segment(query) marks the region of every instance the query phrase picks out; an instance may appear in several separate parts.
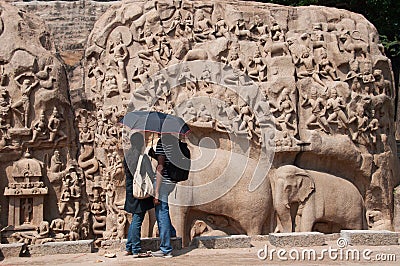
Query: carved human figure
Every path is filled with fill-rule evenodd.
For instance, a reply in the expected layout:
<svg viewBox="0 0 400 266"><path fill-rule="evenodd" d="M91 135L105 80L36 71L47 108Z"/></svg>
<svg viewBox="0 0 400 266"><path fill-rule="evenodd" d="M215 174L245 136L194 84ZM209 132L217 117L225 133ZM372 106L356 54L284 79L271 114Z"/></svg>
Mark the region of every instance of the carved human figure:
<svg viewBox="0 0 400 266"><path fill-rule="evenodd" d="M366 113L362 104L357 104L356 108L356 112L353 116L349 118L348 123L348 124L355 123L356 127L356 131L355 129L354 131L352 127L349 127L349 132L350 130L352 140L355 141L360 135L364 135L368 128L368 116L364 114Z"/></svg>
<svg viewBox="0 0 400 266"><path fill-rule="evenodd" d="M56 106L54 107L52 115L49 120L48 127L50 134L49 141L51 142L55 141L56 140L56 145L59 141L60 141L67 138L67 136L60 127L61 127L61 122L65 120L61 117L60 116ZM57 141L56 138L58 135L58 137Z"/></svg>
<svg viewBox="0 0 400 266"><path fill-rule="evenodd" d="M317 66L317 70L322 77L326 78L330 77L335 81L339 80L339 78L337 76L336 71L331 61L327 58L327 54L325 50L321 53L321 57L319 61Z"/></svg>
<svg viewBox="0 0 400 266"><path fill-rule="evenodd" d="M311 56L310 51L304 51L301 56L295 64L298 68L296 72L297 72L297 77L300 78L312 77L317 83L324 87L325 87L325 85L320 79L316 70L315 62L313 57Z"/></svg>
<svg viewBox="0 0 400 266"><path fill-rule="evenodd" d="M241 118L240 111L240 107L233 103L233 101L229 98L225 100L223 105L219 104L217 104L218 111L219 117L220 115L222 119L217 121L217 129L224 131L233 132L238 132Z"/></svg>
<svg viewBox="0 0 400 266"><path fill-rule="evenodd" d="M359 63L357 59L351 59L349 62L349 66L350 70L346 75L345 81L351 81L350 87L352 91L352 98L356 97L356 96L362 92L361 89L361 84L359 80L361 77L362 79L362 75L359 71Z"/></svg>
<svg viewBox="0 0 400 266"><path fill-rule="evenodd" d="M52 221L50 225L51 230L54 232L55 236L56 239L60 239L64 238L64 231L65 221L62 219L58 218L53 220Z"/></svg>
<svg viewBox="0 0 400 266"><path fill-rule="evenodd" d="M382 94L392 97L391 92L391 85L389 81L384 79L384 77L381 69L376 69L373 71L373 75L375 80L374 84L375 90L375 94L380 95Z"/></svg>
<svg viewBox="0 0 400 266"><path fill-rule="evenodd" d="M212 116L210 112L203 103L202 105L201 103L199 112L197 114L197 121L200 122L208 122L212 121Z"/></svg>
<svg viewBox="0 0 400 266"><path fill-rule="evenodd" d="M102 89L102 84L104 80L105 76L105 74L103 70L99 65L98 62L95 57L91 57L88 67L88 76L90 77L94 77L96 81L96 85L91 88L92 91L97 94L100 94Z"/></svg>
<svg viewBox="0 0 400 266"><path fill-rule="evenodd" d="M178 37L181 37L185 35L185 26L182 15L180 11L181 10L177 10L174 15L173 18L173 19L169 27L166 31L166 34L170 34L171 32L174 36Z"/></svg>
<svg viewBox="0 0 400 266"><path fill-rule="evenodd" d="M212 34L216 37L214 38L224 37L229 38L229 31L228 26L222 16L221 15L217 17L217 20L214 25L214 30L213 28Z"/></svg>
<svg viewBox="0 0 400 266"><path fill-rule="evenodd" d="M54 153L51 158L50 165L50 172L53 173L60 173L62 170L63 166L63 162L61 161L60 152L57 150L55 150Z"/></svg>
<svg viewBox="0 0 400 266"><path fill-rule="evenodd" d="M157 72L153 77L153 84L155 92L155 95L159 96L163 96L165 102L167 101L171 93L171 92L168 80L165 78L165 74L161 72Z"/></svg>
<svg viewBox="0 0 400 266"><path fill-rule="evenodd" d="M254 112L255 116L258 121L259 125L261 126L265 125L268 121L268 117L270 113L269 104L266 93L262 93L259 101L257 101L254 107Z"/></svg>
<svg viewBox="0 0 400 266"><path fill-rule="evenodd" d="M210 38L210 36L212 32L212 24L210 20L206 18L203 10L198 10L197 15L195 18L194 22L193 35L194 40L198 42L202 42Z"/></svg>
<svg viewBox="0 0 400 266"><path fill-rule="evenodd" d="M145 45L144 49L138 52L138 57L145 60L151 61L153 57L159 64L163 65L160 55L161 44L159 38L156 38L155 34L153 34L150 28L145 28L144 31L144 37L139 40L139 42L146 44Z"/></svg>
<svg viewBox="0 0 400 266"><path fill-rule="evenodd" d="M190 122L195 122L197 118L197 112L193 105L192 101L188 100L190 101L187 101L186 106L182 113L183 119L187 122L192 123Z"/></svg>
<svg viewBox="0 0 400 266"><path fill-rule="evenodd" d="M196 86L195 82L196 78L192 73L189 67L187 65L183 67L183 71L181 73L178 78L179 83L185 83L187 90L191 92L193 95L196 91Z"/></svg>
<svg viewBox="0 0 400 266"><path fill-rule="evenodd" d="M201 74L200 78L202 86L206 93L212 93L213 91L212 87L210 86L211 84L212 79L210 66L209 65L205 65L205 67L202 73Z"/></svg>
<svg viewBox="0 0 400 266"><path fill-rule="evenodd" d="M125 214L121 212L119 212L117 216L117 239L120 240L124 239L125 237L125 230L127 219Z"/></svg>
<svg viewBox="0 0 400 266"><path fill-rule="evenodd" d="M108 69L105 75L105 84L104 89L105 97L111 98L112 97L119 94L118 86L117 83L115 75L112 70Z"/></svg>
<svg viewBox="0 0 400 266"><path fill-rule="evenodd" d="M272 114L273 113L280 112L280 116L276 118L276 120L279 124L283 131L287 131L290 130L294 131L293 135L296 135L297 133L296 118L295 107L290 97L290 90L287 88L283 88L276 108L271 109Z"/></svg>
<svg viewBox="0 0 400 266"><path fill-rule="evenodd" d="M266 73L267 69L267 64L261 54L260 50L256 48L253 58L251 58L247 66L251 69L248 72L249 77L250 77L260 82L266 81L267 77Z"/></svg>
<svg viewBox="0 0 400 266"><path fill-rule="evenodd" d="M375 144L377 141L377 136L381 135L380 134L380 130L379 125L380 127L379 121L376 117L375 115L375 111L373 108L371 111L371 118L368 125L369 135L371 139L373 144Z"/></svg>
<svg viewBox="0 0 400 266"><path fill-rule="evenodd" d="M46 118L44 112L45 111L41 111L39 120L34 123L32 128L33 134L31 142L35 142L37 139L41 138L44 139L48 131L48 128Z"/></svg>
<svg viewBox="0 0 400 266"><path fill-rule="evenodd" d="M348 120L343 110L344 109L345 109L346 104L343 98L342 97L337 95L337 90L334 88L332 88L330 93L330 97L327 101L326 107L326 111L332 109L332 113L329 116L327 120L328 123L337 123L339 128L343 127L347 129L347 125Z"/></svg>
<svg viewBox="0 0 400 266"><path fill-rule="evenodd" d="M118 67L119 73L122 77L123 78L122 87L125 89L127 86L127 77L125 65L125 61L129 54L126 44L124 44L121 32L117 32L119 33L115 36L115 38L110 45L110 50L109 50L112 55L113 60L115 61Z"/></svg>
<svg viewBox="0 0 400 266"><path fill-rule="evenodd" d="M240 120L240 124L238 128L238 132L247 132L247 137L250 141L252 139L254 130L254 115L251 109L247 103L246 103L242 105L240 109L240 116L241 116Z"/></svg>
<svg viewBox="0 0 400 266"><path fill-rule="evenodd" d="M303 96L304 100L302 104L300 104L304 107L305 107L309 105L311 106L311 115L307 120L305 124L306 124L307 128L309 128L312 126L317 126L327 133L329 133L329 125L325 117L326 112L325 101L322 97L319 96L315 87L312 87L310 97L306 95Z"/></svg>
<svg viewBox="0 0 400 266"><path fill-rule="evenodd" d="M20 88L22 94L20 100L19 100L12 105L12 108L16 110L21 107L23 108L23 119L25 128L28 128L29 124L28 118L29 120L30 106L30 98L32 90L35 88L39 81L37 80L33 82L31 80L29 75L25 74L21 74L15 78L15 80L17 84ZM22 83L18 83L20 79L22 79Z"/></svg>
<svg viewBox="0 0 400 266"><path fill-rule="evenodd" d="M273 41L279 41L283 42L284 40L284 34L281 27L274 18L271 18L271 27L270 31L271 33L271 37Z"/></svg>
<svg viewBox="0 0 400 266"><path fill-rule="evenodd" d="M144 84L150 77L148 73L148 70L149 64L145 64L145 62L144 61L140 59L137 65L136 63L135 66L133 73L132 80L135 83L139 83Z"/></svg>
<svg viewBox="0 0 400 266"><path fill-rule="evenodd" d="M227 59L223 58L221 60L232 67L232 73L227 73L224 77L223 81L227 84L235 85L239 86L240 85L245 86L251 84L251 82L246 81L246 77L244 71L245 73L246 69L245 65L240 58L236 48L235 48L229 52L228 57Z"/></svg>
<svg viewBox="0 0 400 266"><path fill-rule="evenodd" d="M22 211L23 215L23 220L25 224L30 223L32 215L33 208L32 204L28 198L25 198L21 206Z"/></svg>
<svg viewBox="0 0 400 266"><path fill-rule="evenodd" d="M69 237L69 241L75 241L79 240L80 237L79 232L79 228L80 224L78 220L78 219L75 218L75 220L72 224L70 228Z"/></svg>

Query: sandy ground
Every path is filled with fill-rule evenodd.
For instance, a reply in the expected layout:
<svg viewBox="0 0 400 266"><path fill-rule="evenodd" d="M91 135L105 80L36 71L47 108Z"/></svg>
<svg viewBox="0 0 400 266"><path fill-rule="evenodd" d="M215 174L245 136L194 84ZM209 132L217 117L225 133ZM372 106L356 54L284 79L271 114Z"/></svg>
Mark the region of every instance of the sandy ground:
<svg viewBox="0 0 400 266"><path fill-rule="evenodd" d="M185 248L181 250L174 251L174 258L133 258L130 256L123 256L124 252L115 252L116 258L106 258L104 249L96 253L48 255L49 256L11 258L0 261L0 265L80 265L84 266L91 265L152 265L216 265L323 265L380 265L384 266L389 265L400 265L400 245L386 246L349 246L341 251L348 251L352 250L354 253L347 252L349 260L346 260L346 252L342 253L341 259L339 250L335 251L338 248L335 241L327 242L326 246L313 247L307 248L285 248L280 254L282 258L287 258L286 262L277 257L277 250L273 254L273 260L269 257L264 260L259 259L257 254L260 249L265 249L265 245L267 244L269 254L274 247L270 246L268 242L258 241L252 243L254 247L248 248L224 249L195 249ZM306 249L313 249L316 253L316 259L309 259L306 252L303 260L302 253ZM290 256L295 257L298 252L299 260L290 259ZM360 259L358 260L356 255L351 254L360 254ZM331 253L329 256L329 248L331 248Z"/></svg>

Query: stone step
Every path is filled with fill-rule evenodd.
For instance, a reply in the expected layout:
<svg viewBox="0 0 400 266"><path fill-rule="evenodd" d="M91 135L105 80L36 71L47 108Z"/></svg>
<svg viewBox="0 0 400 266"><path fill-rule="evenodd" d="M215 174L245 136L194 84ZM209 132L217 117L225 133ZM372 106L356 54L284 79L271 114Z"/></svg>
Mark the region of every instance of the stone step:
<svg viewBox="0 0 400 266"><path fill-rule="evenodd" d="M385 230L378 231L372 230L341 230L340 237L345 240L344 244L353 245L361 245L378 246L395 245L399 245L399 233L389 231Z"/></svg>
<svg viewBox="0 0 400 266"><path fill-rule="evenodd" d="M28 251L31 256L49 255L60 254L64 254L87 253L92 253L94 248L94 240L77 240L79 241L74 241L52 242L48 242L43 244L37 245L28 245Z"/></svg>
<svg viewBox="0 0 400 266"><path fill-rule="evenodd" d="M17 257L21 256L22 250L24 248L25 244L23 243L12 243L10 244L0 244L0 257L7 258L13 257Z"/></svg>
<svg viewBox="0 0 400 266"><path fill-rule="evenodd" d="M325 236L323 233L315 232L294 232L290 233L269 233L269 241L273 246L280 247L302 247L317 246L321 246L325 244Z"/></svg>
<svg viewBox="0 0 400 266"><path fill-rule="evenodd" d="M191 245L192 247L199 248L215 249L236 248L247 248L251 247L251 237L246 235L232 235L230 236L204 236L196 237L192 240Z"/></svg>
<svg viewBox="0 0 400 266"><path fill-rule="evenodd" d="M124 240L105 240L101 242L101 247L108 250L118 250L122 251L125 250L127 239L122 239ZM155 251L159 250L160 244L160 238L142 238L141 241L141 249L145 251ZM182 249L182 238L180 237L172 237L171 240L171 244L173 248L173 249L178 250Z"/></svg>

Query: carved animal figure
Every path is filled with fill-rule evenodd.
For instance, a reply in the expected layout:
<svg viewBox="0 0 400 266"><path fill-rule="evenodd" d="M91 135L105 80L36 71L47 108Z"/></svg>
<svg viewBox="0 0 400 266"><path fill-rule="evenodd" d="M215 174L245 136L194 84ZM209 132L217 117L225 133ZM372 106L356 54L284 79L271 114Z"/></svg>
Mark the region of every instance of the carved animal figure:
<svg viewBox="0 0 400 266"><path fill-rule="evenodd" d="M265 53L269 56L273 57L274 56L283 56L290 55L289 51L289 47L287 43L285 42L275 42L269 41L265 43L264 49Z"/></svg>
<svg viewBox="0 0 400 266"><path fill-rule="evenodd" d="M369 48L369 44L360 39L358 40L354 38L353 37L350 33L351 32L347 31L342 33L339 37L340 45L344 50L352 54L354 59L358 52L359 53L365 58L368 52Z"/></svg>
<svg viewBox="0 0 400 266"><path fill-rule="evenodd" d="M207 60L208 58L208 54L206 50L204 49L194 49L189 51L188 52L185 57L184 61L204 60Z"/></svg>
<svg viewBox="0 0 400 266"><path fill-rule="evenodd" d="M364 204L362 196L356 187L350 182L344 179L329 174L307 170L307 171L292 165L286 165L278 168L271 179L271 184L274 208L276 212L278 220L278 225L275 231L280 232L308 232L313 230L313 225L317 222L329 222L337 224L343 229L351 229L356 230L365 228ZM295 205L299 206L295 218L293 216Z"/></svg>
<svg viewBox="0 0 400 266"><path fill-rule="evenodd" d="M232 222L232 227L235 223L239 227L228 232L232 234L239 234L256 235L268 233L274 230L273 219L272 194L269 179L266 177L258 187L253 191L249 191L249 186L253 172L257 167L257 161L249 158L245 173L232 188L222 196L203 204L195 206L183 206L181 207L170 205L172 223L175 227L178 235L182 236L184 245L188 245L190 240L191 222L191 213L198 211L203 213L216 214L219 216L229 217ZM192 181L190 185L196 188L201 185L208 184L213 187L223 186L222 184L218 184L219 180L215 180L215 173L221 171L229 160L230 152L222 150L220 150L217 157L207 168L202 171L200 179L196 178L195 174L188 179ZM178 203L183 196L182 202L192 202L192 198L183 192L179 186L176 196ZM205 188L202 191L196 190L196 195L193 195L193 201L197 199L198 195L202 195L205 197L214 197L210 192L211 188ZM221 175L219 178L226 187L228 182L234 182L235 177L231 174L228 175ZM212 227L216 224L216 229L225 228L220 224L224 221L217 221L215 216L212 221L208 221ZM194 148L190 150L193 157L197 155L199 151ZM236 160L247 160L247 157L240 157ZM235 206L236 202L241 202L240 207Z"/></svg>

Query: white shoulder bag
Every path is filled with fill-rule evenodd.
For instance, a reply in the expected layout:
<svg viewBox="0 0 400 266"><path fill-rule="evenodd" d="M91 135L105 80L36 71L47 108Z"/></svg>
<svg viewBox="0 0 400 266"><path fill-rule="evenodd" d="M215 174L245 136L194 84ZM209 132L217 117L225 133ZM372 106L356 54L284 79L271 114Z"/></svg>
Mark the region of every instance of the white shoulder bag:
<svg viewBox="0 0 400 266"><path fill-rule="evenodd" d="M143 155L140 155L135 173L133 177L133 197L138 199L142 199L147 198L153 195L154 195L154 190L152 181L147 171L146 172L144 176L141 176L140 172L142 163L143 161Z"/></svg>

